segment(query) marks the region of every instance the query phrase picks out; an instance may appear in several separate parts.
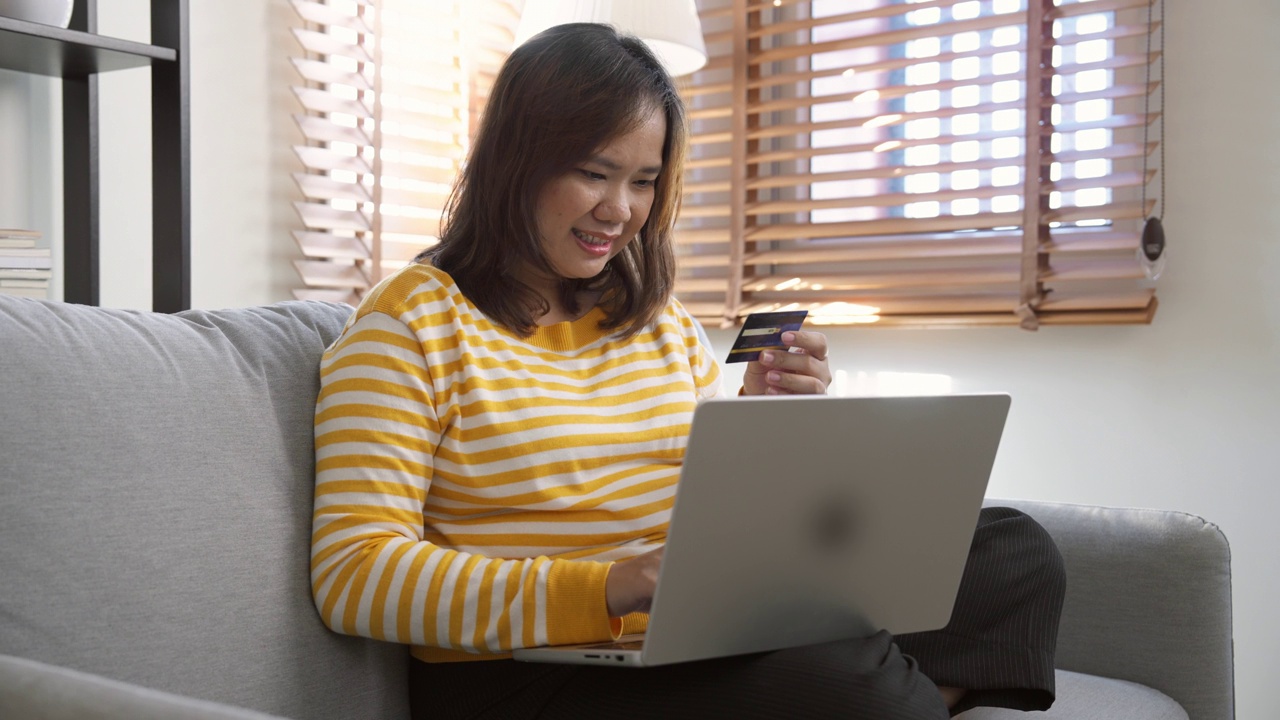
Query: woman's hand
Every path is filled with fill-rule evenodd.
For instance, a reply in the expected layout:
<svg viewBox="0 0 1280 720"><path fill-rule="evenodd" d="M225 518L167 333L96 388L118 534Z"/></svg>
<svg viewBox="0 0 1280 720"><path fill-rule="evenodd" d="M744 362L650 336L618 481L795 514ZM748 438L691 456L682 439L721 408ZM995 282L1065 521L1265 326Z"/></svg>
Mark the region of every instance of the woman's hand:
<svg viewBox="0 0 1280 720"><path fill-rule="evenodd" d="M791 331L782 334L782 342L792 348L797 348L800 352L790 352L783 350L762 351L759 360L750 362L744 375L744 395L825 394L832 378L827 359L828 346L825 335L817 332Z"/></svg>
<svg viewBox="0 0 1280 720"><path fill-rule="evenodd" d="M615 563L610 569L606 581L606 599L609 617L621 617L634 612L648 612L652 602L665 546L633 558Z"/></svg>

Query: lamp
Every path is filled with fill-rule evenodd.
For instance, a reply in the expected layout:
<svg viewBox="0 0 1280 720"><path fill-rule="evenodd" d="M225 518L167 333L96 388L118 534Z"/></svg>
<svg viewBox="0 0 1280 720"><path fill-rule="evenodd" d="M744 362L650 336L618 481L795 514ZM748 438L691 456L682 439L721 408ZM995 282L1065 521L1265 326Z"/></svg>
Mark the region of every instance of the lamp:
<svg viewBox="0 0 1280 720"><path fill-rule="evenodd" d="M686 75L700 69L708 60L695 0L527 0L517 29L515 41L516 47L547 28L566 23L585 22L609 24L621 31L635 35L647 44L672 76Z"/></svg>

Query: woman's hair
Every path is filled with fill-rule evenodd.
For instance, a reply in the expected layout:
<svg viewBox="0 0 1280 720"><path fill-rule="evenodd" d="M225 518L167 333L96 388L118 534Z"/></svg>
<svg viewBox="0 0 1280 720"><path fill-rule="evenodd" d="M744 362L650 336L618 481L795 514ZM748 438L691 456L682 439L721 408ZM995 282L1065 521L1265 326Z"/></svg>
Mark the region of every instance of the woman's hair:
<svg viewBox="0 0 1280 720"><path fill-rule="evenodd" d="M584 290L599 291L606 317L600 325L628 337L652 322L669 300L674 281L673 228L680 203L687 128L683 104L669 75L642 41L606 25L580 23L555 26L534 37L511 53L498 74L467 160L447 204L439 243L417 256L450 274L466 296L493 320L526 336L536 329L536 319L549 310L547 302L518 277L521 268L529 267L553 277L557 274L543 250L538 224L538 199L546 184L585 161L607 143L638 128L655 109L663 112L666 123L661 169L648 219L637 236L594 278L561 280L560 302L571 312L578 312L577 294Z"/></svg>

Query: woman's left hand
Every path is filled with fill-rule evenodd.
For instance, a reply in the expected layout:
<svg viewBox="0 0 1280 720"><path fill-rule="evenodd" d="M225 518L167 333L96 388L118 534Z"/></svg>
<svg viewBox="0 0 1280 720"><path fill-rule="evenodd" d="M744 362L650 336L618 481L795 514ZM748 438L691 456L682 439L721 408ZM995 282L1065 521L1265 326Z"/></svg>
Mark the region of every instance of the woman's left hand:
<svg viewBox="0 0 1280 720"><path fill-rule="evenodd" d="M825 394L832 378L827 358L828 347L826 336L819 332L789 331L782 334L782 342L790 348L795 348L799 351L775 350L762 351L757 361L750 362L744 375L744 395Z"/></svg>

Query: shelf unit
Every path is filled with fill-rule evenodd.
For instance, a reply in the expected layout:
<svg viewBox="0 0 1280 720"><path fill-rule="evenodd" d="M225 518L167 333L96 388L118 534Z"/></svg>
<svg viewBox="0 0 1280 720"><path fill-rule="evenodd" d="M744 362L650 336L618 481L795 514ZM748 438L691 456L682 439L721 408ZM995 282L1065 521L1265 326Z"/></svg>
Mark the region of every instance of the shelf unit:
<svg viewBox="0 0 1280 720"><path fill-rule="evenodd" d="M69 29L0 17L0 68L62 79L64 206L63 280L65 301L96 306L99 301L99 189L98 74L147 66L151 68L152 209L152 310L173 313L190 307L190 138L188 0L150 0L151 44L146 44L97 35L97 0L76 0Z"/></svg>

